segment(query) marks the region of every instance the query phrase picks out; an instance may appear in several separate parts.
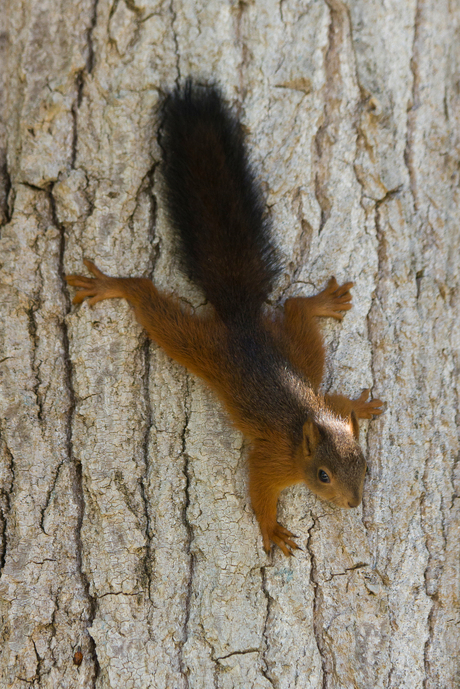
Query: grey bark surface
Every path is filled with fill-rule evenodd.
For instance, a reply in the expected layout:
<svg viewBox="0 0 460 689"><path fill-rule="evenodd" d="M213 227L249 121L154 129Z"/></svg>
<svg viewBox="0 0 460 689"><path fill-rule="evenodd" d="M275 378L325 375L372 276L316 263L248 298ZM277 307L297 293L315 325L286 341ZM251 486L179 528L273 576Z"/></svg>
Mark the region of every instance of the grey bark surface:
<svg viewBox="0 0 460 689"><path fill-rule="evenodd" d="M460 322L460 0L258 0L249 2L156 0L0 0L0 313L0 686L5 688L236 689L436 689L460 686L460 566L458 429ZM325 387L355 396L366 386L387 403L385 415L361 426L369 467L362 507L347 512L319 500L301 485L283 492L279 519L298 536L302 551L287 560L279 550L266 556L248 495L245 443L208 389L147 340L126 302L112 301L72 308L63 274L82 271L83 258L91 258L109 275L143 275L199 308L204 298L179 272L162 203L158 115L161 94L191 73L218 82L246 125L252 158L266 192L267 204L285 267L271 301L276 307L288 296L312 294L331 276L354 280L354 307L341 323L323 323L329 354ZM81 649L82 663L74 664L74 654Z"/></svg>

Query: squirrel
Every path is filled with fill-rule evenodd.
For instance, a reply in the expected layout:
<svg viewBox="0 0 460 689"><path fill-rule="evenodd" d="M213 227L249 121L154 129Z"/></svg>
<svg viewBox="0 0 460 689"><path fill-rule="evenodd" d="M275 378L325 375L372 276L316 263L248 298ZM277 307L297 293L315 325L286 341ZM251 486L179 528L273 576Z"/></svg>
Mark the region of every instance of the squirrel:
<svg viewBox="0 0 460 689"><path fill-rule="evenodd" d="M211 315L199 316L179 303L176 297L160 292L148 278L118 278L106 276L89 259L83 262L94 277L66 275L67 284L79 288L72 301L76 305L88 297L90 306L104 299L123 298L132 304L137 320L170 357L201 378L216 392L235 424L249 441L249 487L251 502L261 530L264 549L269 554L272 541L288 556L298 548L294 534L277 522L277 505L280 492L293 483L304 482L316 495L346 509L361 504L366 462L359 444L358 418L370 418L383 412L380 399L368 400L370 390L364 390L358 399L320 392L325 362L325 350L317 318L330 317L340 320L351 307L351 281L339 286L334 276L316 296L287 298L281 311L270 313L263 307L281 267L271 236L271 229L266 216L263 197L248 160L242 127L214 85L198 85L190 80L170 93L164 103L161 140L166 209L178 239L178 251L188 276L200 287L213 308Z"/></svg>

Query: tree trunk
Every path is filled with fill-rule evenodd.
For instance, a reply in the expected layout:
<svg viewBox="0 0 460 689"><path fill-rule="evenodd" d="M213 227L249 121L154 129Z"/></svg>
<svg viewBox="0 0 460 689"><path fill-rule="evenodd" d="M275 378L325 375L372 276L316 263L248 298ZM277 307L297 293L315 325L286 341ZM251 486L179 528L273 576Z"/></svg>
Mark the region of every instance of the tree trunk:
<svg viewBox="0 0 460 689"><path fill-rule="evenodd" d="M288 689L445 689L460 683L458 389L460 302L459 282L460 0L284 0L280 2L107 0L0 0L2 76L0 99L0 312L0 609L1 615L0 686L10 688ZM199 306L204 298L179 272L161 194L158 104L162 93L190 74L218 82L244 122L253 161L262 182L284 266L272 303L320 289L331 275L354 282L354 307L341 323L324 323L329 359L325 388L356 395L366 386L387 403L385 415L361 427L369 465L362 508L345 511L320 501L301 485L283 493L279 519L298 536L302 551L287 560L279 550L266 557L248 495L245 445L211 392L147 340L126 302L113 301L73 308L62 275L81 271L83 258L92 258L107 274L151 276L156 284Z"/></svg>

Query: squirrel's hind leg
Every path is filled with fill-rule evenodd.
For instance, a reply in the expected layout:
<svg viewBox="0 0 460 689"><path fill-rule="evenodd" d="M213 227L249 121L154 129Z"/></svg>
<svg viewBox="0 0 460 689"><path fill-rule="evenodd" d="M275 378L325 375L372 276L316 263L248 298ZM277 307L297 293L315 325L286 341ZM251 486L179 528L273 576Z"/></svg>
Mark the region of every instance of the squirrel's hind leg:
<svg viewBox="0 0 460 689"><path fill-rule="evenodd" d="M146 330L149 336L161 346L169 356L212 384L218 375L219 363L217 353L221 333L216 319L201 319L185 308L174 297L161 293L148 278L122 278L110 277L101 272L91 261L85 260L85 266L96 277L92 278L76 275L65 276L68 284L79 288L72 303L79 303L88 298L90 306L104 299L123 298L129 301L134 308L137 320Z"/></svg>

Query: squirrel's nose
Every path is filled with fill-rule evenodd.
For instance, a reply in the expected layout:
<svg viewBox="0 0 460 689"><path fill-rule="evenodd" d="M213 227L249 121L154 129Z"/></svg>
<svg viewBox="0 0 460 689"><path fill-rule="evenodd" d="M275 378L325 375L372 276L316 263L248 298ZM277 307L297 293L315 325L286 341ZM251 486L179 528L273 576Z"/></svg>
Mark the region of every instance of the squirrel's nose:
<svg viewBox="0 0 460 689"><path fill-rule="evenodd" d="M348 501L348 506L351 508L358 507L361 501L359 498L353 498L353 499Z"/></svg>

